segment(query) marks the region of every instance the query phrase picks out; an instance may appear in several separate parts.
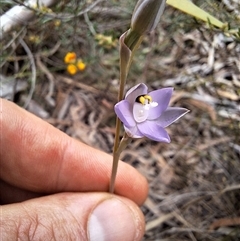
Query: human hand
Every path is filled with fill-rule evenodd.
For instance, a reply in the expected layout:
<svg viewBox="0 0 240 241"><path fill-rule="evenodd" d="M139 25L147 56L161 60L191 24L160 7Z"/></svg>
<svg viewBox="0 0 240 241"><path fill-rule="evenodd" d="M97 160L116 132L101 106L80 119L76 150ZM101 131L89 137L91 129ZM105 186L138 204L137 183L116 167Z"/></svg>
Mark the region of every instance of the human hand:
<svg viewBox="0 0 240 241"><path fill-rule="evenodd" d="M0 232L2 240L6 241L21 240L97 240L126 241L141 240L144 232L144 218L138 206L143 203L147 195L147 183L145 178L129 165L120 161L115 187L115 195L108 193L109 182L113 157L107 154L86 145L72 138L35 116L6 100L0 99L1 114L0 119L1 132L0 155L0 187L1 192L0 201L2 205L1 210Z"/></svg>

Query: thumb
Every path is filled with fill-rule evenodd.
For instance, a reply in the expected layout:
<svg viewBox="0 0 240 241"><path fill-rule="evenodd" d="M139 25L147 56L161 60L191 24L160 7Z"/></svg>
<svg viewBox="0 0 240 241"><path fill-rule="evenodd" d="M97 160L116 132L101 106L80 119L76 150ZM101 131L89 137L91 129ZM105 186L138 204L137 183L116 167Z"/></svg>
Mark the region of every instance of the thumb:
<svg viewBox="0 0 240 241"><path fill-rule="evenodd" d="M141 240L144 232L144 217L137 205L128 199L107 193L62 193L33 199L24 202L1 206L1 222L0 229L2 240L8 241L17 240L52 240L59 241L63 240L98 241L120 241L124 240L126 241Z"/></svg>

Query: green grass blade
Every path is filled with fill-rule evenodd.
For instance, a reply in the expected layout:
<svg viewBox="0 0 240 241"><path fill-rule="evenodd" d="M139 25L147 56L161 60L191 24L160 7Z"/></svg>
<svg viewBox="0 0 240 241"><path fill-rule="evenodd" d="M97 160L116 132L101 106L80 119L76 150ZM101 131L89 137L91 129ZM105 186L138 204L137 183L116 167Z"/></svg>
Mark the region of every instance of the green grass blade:
<svg viewBox="0 0 240 241"><path fill-rule="evenodd" d="M192 3L191 1L187 0L167 0L167 4L186 13L213 25L221 29L225 27L225 24L214 17L197 6Z"/></svg>

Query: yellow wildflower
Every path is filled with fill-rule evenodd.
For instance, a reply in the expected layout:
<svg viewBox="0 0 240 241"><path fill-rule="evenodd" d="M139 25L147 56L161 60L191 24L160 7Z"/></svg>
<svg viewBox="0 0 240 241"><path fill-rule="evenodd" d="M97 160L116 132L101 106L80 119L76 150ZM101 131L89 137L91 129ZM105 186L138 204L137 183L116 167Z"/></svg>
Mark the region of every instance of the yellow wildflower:
<svg viewBox="0 0 240 241"><path fill-rule="evenodd" d="M29 38L30 41L37 44L41 42L41 40L39 36L37 35L30 35Z"/></svg>
<svg viewBox="0 0 240 241"><path fill-rule="evenodd" d="M65 55L64 60L64 61L66 64L73 63L76 61L76 53L74 52L69 52Z"/></svg>
<svg viewBox="0 0 240 241"><path fill-rule="evenodd" d="M45 6L41 6L40 11L43 13L52 13L53 12L52 9L49 8Z"/></svg>
<svg viewBox="0 0 240 241"><path fill-rule="evenodd" d="M61 20L55 20L54 23L55 27L59 27L61 24Z"/></svg>
<svg viewBox="0 0 240 241"><path fill-rule="evenodd" d="M67 68L67 72L72 75L73 75L77 73L77 66L73 64L68 64Z"/></svg>
<svg viewBox="0 0 240 241"><path fill-rule="evenodd" d="M86 67L86 65L80 58L77 62L77 66L80 71L83 71Z"/></svg>
<svg viewBox="0 0 240 241"><path fill-rule="evenodd" d="M108 49L115 47L116 47L117 43L117 40L113 40L113 37L111 36L106 36L101 34L97 34L96 33L95 38L98 42L98 44Z"/></svg>

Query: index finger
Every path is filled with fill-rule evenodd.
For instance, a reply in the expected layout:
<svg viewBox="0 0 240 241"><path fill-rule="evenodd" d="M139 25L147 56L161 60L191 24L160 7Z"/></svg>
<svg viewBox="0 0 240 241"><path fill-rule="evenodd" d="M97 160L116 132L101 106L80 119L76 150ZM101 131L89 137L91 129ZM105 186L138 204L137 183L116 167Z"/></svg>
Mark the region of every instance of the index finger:
<svg viewBox="0 0 240 241"><path fill-rule="evenodd" d="M1 178L8 183L27 190L37 192L51 193L71 191L78 191L83 192L92 191L108 191L112 162L112 157L104 152L97 150L74 139L37 117L24 110L7 100L1 99L2 112L1 119L2 132L1 137ZM132 200L138 204L142 204L146 197L147 193L147 183L145 178L129 165L120 161L116 180L115 193L119 195L124 196Z"/></svg>

